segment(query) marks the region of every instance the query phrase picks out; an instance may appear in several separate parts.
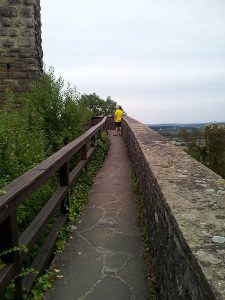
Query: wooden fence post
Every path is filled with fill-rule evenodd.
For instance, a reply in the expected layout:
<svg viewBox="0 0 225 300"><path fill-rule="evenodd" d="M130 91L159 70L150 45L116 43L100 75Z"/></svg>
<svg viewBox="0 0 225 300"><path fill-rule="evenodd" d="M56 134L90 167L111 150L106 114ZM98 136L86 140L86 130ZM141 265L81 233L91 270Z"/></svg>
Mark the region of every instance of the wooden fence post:
<svg viewBox="0 0 225 300"><path fill-rule="evenodd" d="M59 173L59 177L60 185L63 186L68 186L69 188L69 163L68 161L60 168ZM69 198L69 191L68 189L67 195L63 201L62 202L61 207L61 211L63 214L67 214L67 212L66 205Z"/></svg>
<svg viewBox="0 0 225 300"><path fill-rule="evenodd" d="M4 222L0 224L1 239L0 240L0 252L4 251L5 250L9 250L16 246L19 246L18 241L18 229L16 216L16 212L14 212L9 216L4 221ZM14 299L19 300L23 299L22 298L22 292L21 277L17 276L20 272L20 259L19 250L6 255L5 257L1 257L1 259L7 263L13 263L14 268L15 286L15 290Z"/></svg>
<svg viewBox="0 0 225 300"><path fill-rule="evenodd" d="M81 160L87 160L87 154L88 148L86 143L80 150L80 154ZM87 172L87 164L85 167L85 171Z"/></svg>
<svg viewBox="0 0 225 300"><path fill-rule="evenodd" d="M96 146L96 138L97 140L96 133L93 137L92 135L91 142L91 146L94 147Z"/></svg>

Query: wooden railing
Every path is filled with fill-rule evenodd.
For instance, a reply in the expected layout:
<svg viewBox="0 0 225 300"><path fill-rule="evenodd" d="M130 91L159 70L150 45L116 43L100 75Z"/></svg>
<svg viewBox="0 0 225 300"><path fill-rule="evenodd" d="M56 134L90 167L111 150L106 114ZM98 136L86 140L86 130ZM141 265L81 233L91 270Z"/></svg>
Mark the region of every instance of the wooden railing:
<svg viewBox="0 0 225 300"><path fill-rule="evenodd" d="M43 272L46 267L53 252L58 233L67 220L67 215L66 202L69 190L81 172L86 166L91 156L95 150L95 141L99 133L106 129L106 117L96 125L91 128L82 135L24 174L9 184L3 190L7 193L0 197L0 252L23 244L29 249L32 247L49 221L55 214L57 209L61 211L54 226L48 235L44 243L40 249L31 266L36 269L39 273ZM59 181L57 189L46 204L31 223L22 234L18 237L18 230L16 213L19 206L52 176L59 171ZM11 279L15 278L16 291L15 295L15 299L22 299L22 287L29 291L38 275L34 274L26 276L22 281L18 275L21 271L21 265L27 254L21 250L7 255L2 258L6 264L4 268L0 270L0 295L4 293L5 288ZM78 153L80 153L80 160L72 171L69 173L69 161Z"/></svg>

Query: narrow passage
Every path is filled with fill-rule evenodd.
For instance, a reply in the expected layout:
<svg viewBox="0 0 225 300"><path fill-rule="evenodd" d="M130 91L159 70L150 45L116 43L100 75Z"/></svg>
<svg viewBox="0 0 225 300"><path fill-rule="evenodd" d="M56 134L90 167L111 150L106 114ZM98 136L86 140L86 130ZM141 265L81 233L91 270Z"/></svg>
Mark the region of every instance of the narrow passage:
<svg viewBox="0 0 225 300"><path fill-rule="evenodd" d="M148 299L146 283L145 284L146 269L143 257L141 255L141 250L140 235L137 222L137 213L135 203L135 196L132 190L130 175L130 164L122 137L113 136L113 132L110 130L111 147L103 166L96 177L93 187L89 195L89 201L86 208L73 227L73 238L64 251L55 261L56 267L62 271L63 278L56 281L53 287L45 299L64 300L122 300L131 299L144 300Z"/></svg>

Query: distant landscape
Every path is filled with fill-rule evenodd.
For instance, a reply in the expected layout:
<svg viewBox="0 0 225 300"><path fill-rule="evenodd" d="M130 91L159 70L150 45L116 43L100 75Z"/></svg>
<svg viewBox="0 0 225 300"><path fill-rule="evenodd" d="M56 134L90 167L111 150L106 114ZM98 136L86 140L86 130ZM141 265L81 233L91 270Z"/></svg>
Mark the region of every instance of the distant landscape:
<svg viewBox="0 0 225 300"><path fill-rule="evenodd" d="M210 123L197 123L183 124L179 123L163 124L147 124L147 127L151 128L156 131L160 134L166 137L171 139L180 137L180 131L184 129L191 133L197 133L201 136L203 132L205 127L210 124L215 123L219 125L225 125L225 122L212 122Z"/></svg>
<svg viewBox="0 0 225 300"><path fill-rule="evenodd" d="M147 126L157 132L161 135L165 137L173 144L179 147L188 153L193 157L211 169L218 174L225 178L225 122L213 122L209 123L172 124L148 124Z"/></svg>
<svg viewBox="0 0 225 300"><path fill-rule="evenodd" d="M179 123L163 124L147 124L148 127L156 130L157 129L176 128L202 128L211 123L216 123L220 125L225 125L225 122L212 122L208 123L197 123L183 124Z"/></svg>

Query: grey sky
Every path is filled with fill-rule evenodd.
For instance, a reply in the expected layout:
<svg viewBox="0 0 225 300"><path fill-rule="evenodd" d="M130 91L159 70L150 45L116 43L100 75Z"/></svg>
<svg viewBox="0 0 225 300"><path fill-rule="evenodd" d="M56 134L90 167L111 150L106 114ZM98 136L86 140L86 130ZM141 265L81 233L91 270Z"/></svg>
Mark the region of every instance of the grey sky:
<svg viewBox="0 0 225 300"><path fill-rule="evenodd" d="M44 60L47 66L54 66L56 74L61 75L67 81L76 86L80 93L95 93L104 98L110 96L126 109L129 115L144 123L199 122L225 121L225 0L219 0L90 0L66 0L62 1L48 0L42 0L42 29Z"/></svg>

